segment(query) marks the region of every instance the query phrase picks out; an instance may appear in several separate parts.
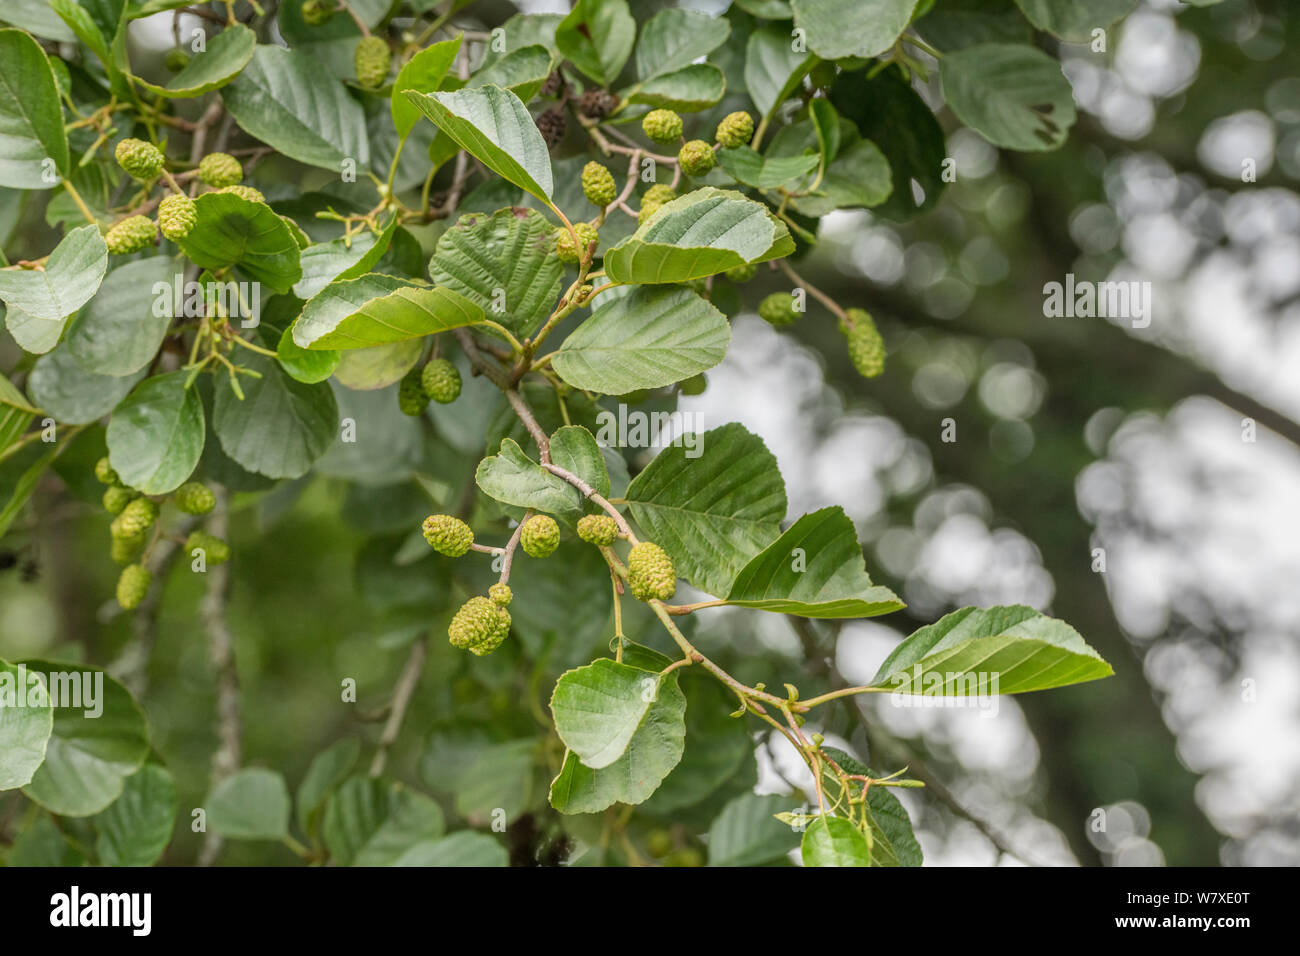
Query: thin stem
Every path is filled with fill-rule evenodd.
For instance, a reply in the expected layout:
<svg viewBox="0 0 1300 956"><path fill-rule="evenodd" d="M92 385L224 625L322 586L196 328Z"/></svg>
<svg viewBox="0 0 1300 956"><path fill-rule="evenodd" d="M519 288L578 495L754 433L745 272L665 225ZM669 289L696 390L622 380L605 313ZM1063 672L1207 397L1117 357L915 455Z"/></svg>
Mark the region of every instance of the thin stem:
<svg viewBox="0 0 1300 956"><path fill-rule="evenodd" d="M794 282L796 286L804 288L839 319L851 325L844 309L839 306L831 297L815 286L808 282L793 269L784 259L776 261L776 265Z"/></svg>
<svg viewBox="0 0 1300 956"><path fill-rule="evenodd" d="M67 193L84 217L89 223L98 225L98 220L90 210L68 177L63 178L63 185Z"/></svg>
<svg viewBox="0 0 1300 956"><path fill-rule="evenodd" d="M395 687L391 707L369 770L370 777L378 777L383 773L389 751L399 736L406 713L423 671L429 637L427 631L413 645Z"/></svg>

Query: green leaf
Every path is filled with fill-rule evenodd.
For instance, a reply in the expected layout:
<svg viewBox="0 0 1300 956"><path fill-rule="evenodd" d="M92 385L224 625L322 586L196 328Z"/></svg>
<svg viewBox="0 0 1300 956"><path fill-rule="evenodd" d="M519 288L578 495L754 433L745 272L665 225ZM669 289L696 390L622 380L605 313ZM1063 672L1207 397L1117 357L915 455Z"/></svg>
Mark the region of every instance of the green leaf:
<svg viewBox="0 0 1300 956"><path fill-rule="evenodd" d="M421 50L403 65L394 82L390 96L390 108L393 121L399 137L406 138L419 120L423 113L403 94L407 89L420 93L431 93L436 91L453 64L461 46L463 35L458 35L452 39L433 44Z"/></svg>
<svg viewBox="0 0 1300 956"><path fill-rule="evenodd" d="M414 843L439 838L444 832L444 816L437 803L422 794L409 790L399 783L382 779L355 777L344 782L328 800L322 826L322 837L333 858L339 865L368 866L392 866Z"/></svg>
<svg viewBox="0 0 1300 956"><path fill-rule="evenodd" d="M821 157L814 153L785 156L765 157L746 145L736 148L720 150L718 154L719 165L730 175L739 182L762 189L781 186L818 168Z"/></svg>
<svg viewBox="0 0 1300 956"><path fill-rule="evenodd" d="M703 187L665 204L654 217L605 254L602 262L609 277L620 282L637 284L678 283L713 275L744 263L761 262L790 255L795 247L784 224L771 215L766 207L734 191Z"/></svg>
<svg viewBox="0 0 1300 956"><path fill-rule="evenodd" d="M769 25L752 32L746 46L744 77L750 96L761 115L766 116L792 95L815 62L815 58L804 51L796 50L791 32L783 26Z"/></svg>
<svg viewBox="0 0 1300 956"><path fill-rule="evenodd" d="M796 27L805 31L808 47L824 59L838 59L848 57L875 57L889 50L910 23L917 0L790 0Z"/></svg>
<svg viewBox="0 0 1300 956"><path fill-rule="evenodd" d="M341 352L333 350L311 350L300 347L293 340L293 328L285 328L277 345L277 358L284 370L293 378L300 382L311 384L324 381L332 375L340 364Z"/></svg>
<svg viewBox="0 0 1300 956"><path fill-rule="evenodd" d="M38 682L33 685L28 680L29 670L0 659L0 792L26 786L43 762L53 727L53 716L48 693L44 685Z"/></svg>
<svg viewBox="0 0 1300 956"><path fill-rule="evenodd" d="M600 659L590 665L565 672L557 683L550 702L558 735L565 744L588 768L599 769L608 766L622 755L658 697L661 683L666 679L659 674L606 659Z"/></svg>
<svg viewBox="0 0 1300 956"><path fill-rule="evenodd" d="M985 43L947 54L939 63L945 99L956 116L994 145L1024 151L1055 150L1064 143L1076 117L1072 90L1057 61L1036 48L1023 44Z"/></svg>
<svg viewBox="0 0 1300 956"><path fill-rule="evenodd" d="M93 819L97 830L96 851L100 864L106 866L151 866L160 858L171 839L178 807L177 791L171 775L162 765L148 763L126 779L122 793L111 805Z"/></svg>
<svg viewBox="0 0 1300 956"><path fill-rule="evenodd" d="M156 256L122 264L106 275L98 293L73 321L66 339L66 349L83 369L99 376L129 376L144 369L155 357L171 323L173 284L184 271L184 263L171 257ZM159 308L165 298L166 308Z"/></svg>
<svg viewBox="0 0 1300 956"><path fill-rule="evenodd" d="M124 483L146 494L157 495L171 492L191 476L202 452L205 439L205 416L197 390L186 388L187 372L177 371L148 379L132 391L114 410L107 429L107 440L110 462Z"/></svg>
<svg viewBox="0 0 1300 956"><path fill-rule="evenodd" d="M5 535L34 492L37 484L45 472L60 454L64 446L56 443L50 450L40 453L36 447L25 448L19 453L27 457L18 459L9 466L14 470L21 465L25 465L18 477L7 490L9 497L0 510L0 536Z"/></svg>
<svg viewBox="0 0 1300 956"><path fill-rule="evenodd" d="M495 839L485 834L466 830L462 830L435 841L424 841L416 844L391 863L393 867L504 867L508 865L508 854Z"/></svg>
<svg viewBox="0 0 1300 956"><path fill-rule="evenodd" d="M725 91L725 76L719 68L711 64L694 64L670 73L659 75L640 84L628 96L628 102L686 112L700 111L719 102Z"/></svg>
<svg viewBox="0 0 1300 956"><path fill-rule="evenodd" d="M1036 27L1068 41L1081 42L1091 39L1093 30L1106 28L1134 10L1138 0L1090 0L1086 3L1081 3L1076 0L1015 0L1026 18Z"/></svg>
<svg viewBox="0 0 1300 956"><path fill-rule="evenodd" d="M441 235L429 266L429 275L436 285L460 294L481 308L486 316L510 329L517 336L527 336L536 331L551 312L560 293L564 268L554 252L554 228L541 213L519 207L501 209L489 216L479 214L464 215Z"/></svg>
<svg viewBox="0 0 1300 956"><path fill-rule="evenodd" d="M50 7L49 0L6 0L2 19L38 37L69 43L76 43L77 37Z"/></svg>
<svg viewBox="0 0 1300 956"><path fill-rule="evenodd" d="M128 0L51 0L51 6L79 38L103 63L115 93L125 95L129 89L122 75L127 68L124 30Z"/></svg>
<svg viewBox="0 0 1300 956"><path fill-rule="evenodd" d="M254 137L295 160L339 173L346 159L355 162L357 174L364 173L370 161L364 114L360 105L351 97L342 82L308 54L271 45L260 45L240 75L221 91L222 101L241 128Z"/></svg>
<svg viewBox="0 0 1300 956"><path fill-rule="evenodd" d="M69 151L58 90L50 64L45 53L33 38L19 29L0 29L0 61L6 65L0 77L0 186L22 189L47 189L59 184L59 177L52 174L66 175L69 167ZM52 169L45 163L52 160Z"/></svg>
<svg viewBox="0 0 1300 956"><path fill-rule="evenodd" d="M708 830L709 866L723 867L756 866L782 858L799 843L799 834L792 828L774 816L790 807L791 798L781 796L761 796L750 793L742 795L732 800L723 808Z"/></svg>
<svg viewBox="0 0 1300 956"><path fill-rule="evenodd" d="M577 388L618 395L642 388L657 388L681 381L715 366L723 359L730 340L730 328L725 316L706 300L689 289L677 287L638 287L625 295L607 298L565 341L552 360L553 368L567 383Z"/></svg>
<svg viewBox="0 0 1300 956"><path fill-rule="evenodd" d="M236 265L253 280L260 282L273 292L287 293L302 276L301 259L298 243L283 219L264 203L254 202L234 194L211 192L199 196L195 201L197 219L190 231L177 245L197 265L214 272Z"/></svg>
<svg viewBox="0 0 1300 956"><path fill-rule="evenodd" d="M853 523L840 507L830 507L801 517L793 526L756 556L738 573L727 597L728 604L815 618L848 618L876 616L898 610L905 606L888 588L873 585L865 570L865 562Z"/></svg>
<svg viewBox="0 0 1300 956"><path fill-rule="evenodd" d="M568 752L561 770L551 785L550 800L553 807L562 813L570 814L599 812L616 803L633 805L646 801L681 759L684 747L686 699L678 687L675 671L658 684L658 695L621 756L614 763L599 769L593 769L583 764L574 752Z"/></svg>
<svg viewBox="0 0 1300 956"><path fill-rule="evenodd" d="M779 131L768 150L768 163L775 162L774 157L806 156L811 148L820 151L819 140L833 138L839 142L833 159L829 164L814 194L790 199L790 206L805 215L819 217L839 208L876 207L889 198L893 189L893 179L889 161L875 144L861 138L853 124L845 120L841 126L837 116L831 118L834 123L834 133L818 127L812 122L802 122L786 127ZM811 188L814 177L808 174L798 188ZM827 104L827 110L833 113L833 108Z"/></svg>
<svg viewBox="0 0 1300 956"><path fill-rule="evenodd" d="M987 42L1031 42L1034 31L1020 11L1011 0L1002 0L991 5L984 0L950 0L942 5L932 9L914 22L918 35L944 53Z"/></svg>
<svg viewBox="0 0 1300 956"><path fill-rule="evenodd" d="M337 405L332 390L326 384L305 384L292 378L274 360L252 353L243 362L245 366L260 374L261 378L243 377L241 383L244 396L242 400L234 394L227 379L222 379L216 390L213 413L213 428L226 455L247 470L273 478L297 478L305 474L331 444L339 428Z"/></svg>
<svg viewBox="0 0 1300 956"><path fill-rule="evenodd" d="M282 775L269 769L247 768L238 771L221 782L209 793L205 802L208 826L215 832L227 838L241 840L279 840L288 835L291 809L288 788Z"/></svg>
<svg viewBox="0 0 1300 956"><path fill-rule="evenodd" d="M861 73L840 73L831 92L831 101L839 113L854 122L862 136L878 145L889 162L893 187L889 199L875 209L892 219L904 219L929 209L937 203L944 184L942 177L943 161L947 153L943 130L925 102L893 68L869 80ZM919 200L914 194L913 183L923 194Z"/></svg>
<svg viewBox="0 0 1300 956"><path fill-rule="evenodd" d="M678 574L698 588L717 595L726 594L740 569L778 536L787 507L785 488L776 460L761 439L734 422L694 437L694 442L665 447L630 484L626 495L633 518L649 537L665 549L673 559Z"/></svg>
<svg viewBox="0 0 1300 956"><path fill-rule="evenodd" d="M491 85L510 90L526 103L536 96L552 71L554 60L550 51L540 44L533 44L513 50L479 70L469 81L467 88L475 88Z"/></svg>
<svg viewBox="0 0 1300 956"><path fill-rule="evenodd" d="M310 300L292 329L295 343L304 348L350 350L420 338L429 334L475 324L484 318L483 309L450 289L414 287L406 280L374 273L356 278L332 283Z"/></svg>
<svg viewBox="0 0 1300 956"><path fill-rule="evenodd" d="M106 376L87 372L74 358L67 348L59 347L41 357L34 366L27 383L33 399L50 415L62 423L76 425L90 424L112 411L132 389L142 376L143 372L121 377Z"/></svg>
<svg viewBox="0 0 1300 956"><path fill-rule="evenodd" d="M530 459L513 439L502 440L498 455L485 457L476 469L475 479L478 486L485 494L506 504L554 514L578 511L581 507L581 497L577 490Z"/></svg>
<svg viewBox="0 0 1300 956"><path fill-rule="evenodd" d="M53 702L53 729L42 764L22 792L55 814L78 817L92 815L104 809L122 794L125 781L144 764L149 748L144 714L124 687L102 671L85 665L42 661L25 661L26 669L53 676L56 685L50 689Z"/></svg>
<svg viewBox="0 0 1300 956"><path fill-rule="evenodd" d="M344 738L322 751L314 757L298 788L295 802L298 822L303 832L309 835L314 834L319 813L328 798L351 773L360 754L360 739L353 736Z"/></svg>
<svg viewBox="0 0 1300 956"><path fill-rule="evenodd" d="M222 87L234 80L251 60L257 45L257 37L253 30L239 23L228 24L220 33L210 39L204 52L196 54L190 62L164 86L158 86L135 76L135 81L152 92L166 98L193 98Z"/></svg>
<svg viewBox="0 0 1300 956"><path fill-rule="evenodd" d="M29 403L23 394L4 376L0 374L0 453L6 449L23 434L35 416L40 410Z"/></svg>
<svg viewBox="0 0 1300 956"><path fill-rule="evenodd" d="M766 19L787 20L792 19L793 14L788 0L733 0L733 6L759 18Z"/></svg>
<svg viewBox="0 0 1300 956"><path fill-rule="evenodd" d="M21 832L15 840L6 858L6 867L79 867L87 865L87 860L69 841L49 816L43 815Z"/></svg>
<svg viewBox="0 0 1300 956"><path fill-rule="evenodd" d="M644 811L661 817L679 818L682 810L692 807L716 807L725 799L727 784L739 778L745 769L754 772L754 744L745 720L730 716L737 709L737 697L710 676L682 676L683 691L690 702L686 720L686 742L683 758L655 793L643 806ZM635 661L625 648L623 661L643 666ZM670 663L666 660L653 668L660 669Z"/></svg>
<svg viewBox="0 0 1300 956"><path fill-rule="evenodd" d="M955 696L996 693L1018 693L1069 685L1110 676L1114 670L1067 623L1045 616L1029 607L1013 605L981 609L964 607L911 634L884 660L871 685L890 689L897 693Z"/></svg>
<svg viewBox="0 0 1300 956"><path fill-rule="evenodd" d="M572 10L556 28L555 41L559 51L584 74L601 85L610 86L622 70L632 52L636 36L636 23L629 10L626 0L577 0Z"/></svg>
<svg viewBox="0 0 1300 956"><path fill-rule="evenodd" d="M48 353L58 345L68 321L67 318L55 320L40 318L10 305L5 311L5 325L15 342L26 352L37 355Z"/></svg>
<svg viewBox="0 0 1300 956"><path fill-rule="evenodd" d="M586 481L599 494L607 498L611 493L610 476L600 447L589 430L581 426L566 426L557 430L550 438L552 460L554 464L571 472Z"/></svg>
<svg viewBox="0 0 1300 956"><path fill-rule="evenodd" d="M293 292L299 299L309 300L333 281L355 278L370 273L388 250L393 235L397 226L397 217L393 217L379 235L366 231L352 237L349 243L341 238L309 246L300 253L302 276L294 285Z"/></svg>
<svg viewBox="0 0 1300 956"><path fill-rule="evenodd" d="M731 31L731 22L724 17L712 16L698 11L670 8L661 10L642 26L635 52L636 71L639 78L645 80L686 67L725 43Z"/></svg>
<svg viewBox="0 0 1300 956"><path fill-rule="evenodd" d="M475 757L459 776L456 789L455 807L457 814L473 823L491 824L493 814L500 810L508 820L516 819L527 807L538 743L535 738L527 738L483 747L478 750Z"/></svg>
<svg viewBox="0 0 1300 956"><path fill-rule="evenodd" d="M871 865L871 852L864 836L849 820L840 817L820 816L809 825L803 836L801 850L804 865L814 867L867 867Z"/></svg>
<svg viewBox="0 0 1300 956"><path fill-rule="evenodd" d="M423 94L408 90L403 94L441 130L493 172L545 202L549 202L553 187L549 151L528 110L514 93L496 86L485 86L481 88Z"/></svg>
<svg viewBox="0 0 1300 956"><path fill-rule="evenodd" d="M868 789L866 806L864 810L871 833L871 866L894 867L898 866L919 867L923 862L922 850L916 840L908 814L890 788L876 784ZM825 746L821 750L847 773L878 779L884 775L864 765L850 754L835 747ZM829 766L823 764L823 777L829 787L838 786L838 778ZM854 793L860 796L862 786L860 782L852 781Z"/></svg>
<svg viewBox="0 0 1300 956"><path fill-rule="evenodd" d="M7 268L0 271L0 298L6 305L40 319L61 320L75 312L94 296L105 274L108 254L106 245L96 226L86 225L68 232L51 253L43 269Z"/></svg>
<svg viewBox="0 0 1300 956"><path fill-rule="evenodd" d="M370 390L383 389L400 381L417 363L424 351L423 339L409 339L404 341L331 353L340 356L334 372L334 380L345 388L355 390Z"/></svg>

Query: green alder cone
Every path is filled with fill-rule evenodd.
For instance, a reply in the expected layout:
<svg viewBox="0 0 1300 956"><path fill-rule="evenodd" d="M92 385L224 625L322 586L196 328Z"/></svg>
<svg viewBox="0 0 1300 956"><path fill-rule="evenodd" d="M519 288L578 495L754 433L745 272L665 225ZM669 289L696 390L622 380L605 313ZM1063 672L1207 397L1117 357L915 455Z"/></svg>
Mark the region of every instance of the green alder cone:
<svg viewBox="0 0 1300 956"><path fill-rule="evenodd" d="M655 109L646 114L642 121L642 128L647 137L656 143L667 144L678 142L681 138L683 131L683 121L681 116L672 110L664 109Z"/></svg>
<svg viewBox="0 0 1300 956"><path fill-rule="evenodd" d="M585 542L602 547L610 546L616 541L619 535L617 524L611 516L604 514L585 515L577 522L577 531L579 538Z"/></svg>
<svg viewBox="0 0 1300 956"><path fill-rule="evenodd" d="M746 263L726 270L723 274L726 279L737 284L742 284L749 281L757 274L758 266L752 263Z"/></svg>
<svg viewBox="0 0 1300 956"><path fill-rule="evenodd" d="M520 543L525 553L534 558L544 558L549 556L558 548L560 541L560 529L554 519L547 515L535 515L524 523L520 537Z"/></svg>
<svg viewBox="0 0 1300 956"><path fill-rule="evenodd" d="M594 160L586 164L581 175L581 181L584 194L588 201L598 207L603 208L607 206L617 198L618 192L616 184L612 174L605 166Z"/></svg>
<svg viewBox="0 0 1300 956"><path fill-rule="evenodd" d="M110 558L115 565L126 565L136 561L145 544L144 535L134 538L112 537L110 547Z"/></svg>
<svg viewBox="0 0 1300 956"><path fill-rule="evenodd" d="M114 515L120 515L127 505L135 496L134 492L122 486L114 486L106 489L103 494L102 499L103 506L108 513Z"/></svg>
<svg viewBox="0 0 1300 956"><path fill-rule="evenodd" d="M488 593L488 598L495 604L500 607L506 607L511 603L513 596L511 588L507 584L501 583L497 583L490 586Z"/></svg>
<svg viewBox="0 0 1300 956"><path fill-rule="evenodd" d="M237 184L243 179L243 172L241 164L235 157L223 152L213 152L201 158L199 166L199 173L201 181L208 186L215 188L220 188Z"/></svg>
<svg viewBox="0 0 1300 956"><path fill-rule="evenodd" d="M577 236L580 245L575 246L571 235L568 229L563 227L557 229L555 234L556 252L561 261L570 264L577 264L593 242L598 242L598 233L595 227L585 222L573 223L573 231Z"/></svg>
<svg viewBox="0 0 1300 956"><path fill-rule="evenodd" d="M408 416L415 417L422 414L428 403L429 397L422 384L422 376L419 369L412 368L401 380L398 390L398 404L401 411Z"/></svg>
<svg viewBox="0 0 1300 956"><path fill-rule="evenodd" d="M728 115L719 123L715 135L716 142L724 148L734 148L747 144L752 138L754 134L754 121L748 112L738 111Z"/></svg>
<svg viewBox="0 0 1300 956"><path fill-rule="evenodd" d="M448 628L449 642L455 647L469 651L478 656L490 653L502 644L510 632L511 618L507 610L486 597L476 596L471 598L457 611Z"/></svg>
<svg viewBox="0 0 1300 956"><path fill-rule="evenodd" d="M125 610L131 610L139 606L147 594L152 578L150 571L141 564L131 564L123 568L118 580L116 588L116 598L120 606Z"/></svg>
<svg viewBox="0 0 1300 956"><path fill-rule="evenodd" d="M334 5L328 0L306 0L301 7L301 13L304 23L310 26L319 26L328 22L333 18L335 11Z"/></svg>
<svg viewBox="0 0 1300 956"><path fill-rule="evenodd" d="M712 170L716 164L716 155L711 145L702 140L692 140L683 145L678 154L678 162L684 174L695 177L703 176Z"/></svg>
<svg viewBox="0 0 1300 956"><path fill-rule="evenodd" d="M193 515L204 515L209 513L215 508L216 500L214 493L200 482L187 482L179 487L174 494L173 499L178 508L185 513Z"/></svg>
<svg viewBox="0 0 1300 956"><path fill-rule="evenodd" d="M168 240L177 241L186 237L197 221L197 212L194 202L187 196L180 194L166 196L159 204L157 218L159 229Z"/></svg>
<svg viewBox="0 0 1300 956"><path fill-rule="evenodd" d="M670 186L661 184L654 184L642 196L641 205L638 215L638 225L643 225L653 217L663 205L677 198L677 194Z"/></svg>
<svg viewBox="0 0 1300 956"><path fill-rule="evenodd" d="M161 172L165 161L163 153L155 146L145 141L133 138L128 138L119 142L114 151L114 156L119 166L136 180L145 181L157 178Z"/></svg>
<svg viewBox="0 0 1300 956"><path fill-rule="evenodd" d="M181 49L177 48L168 51L164 58L164 66L170 73L178 73L190 64L191 58L188 52Z"/></svg>
<svg viewBox="0 0 1300 956"><path fill-rule="evenodd" d="M781 326L790 325L799 319L800 313L794 308L794 299L789 293L777 292L766 296L760 303L758 307L758 315L773 326Z"/></svg>
<svg viewBox="0 0 1300 956"><path fill-rule="evenodd" d="M424 395L440 404L448 404L453 402L459 397L462 387L462 381L459 371L450 360L438 358L426 364L420 376L421 391Z"/></svg>
<svg viewBox="0 0 1300 956"><path fill-rule="evenodd" d="M846 337L849 357L856 370L865 378L876 378L884 372L886 353L884 342L870 314L861 308L851 308L846 310L846 315L852 324L842 323L841 330Z"/></svg>
<svg viewBox="0 0 1300 956"><path fill-rule="evenodd" d="M450 515L429 515L422 524L422 533L429 545L442 554L452 557L459 557L468 552L474 541L474 536L470 526L460 519Z"/></svg>
<svg viewBox="0 0 1300 956"><path fill-rule="evenodd" d="M376 35L362 37L357 46L354 55L354 65L358 83L365 89L376 89L382 86L388 75L392 57L391 50L386 40Z"/></svg>
<svg viewBox="0 0 1300 956"><path fill-rule="evenodd" d="M154 221L143 215L133 215L121 220L109 229L104 238L110 254L123 255L140 251L154 244L157 234L157 228Z"/></svg>
<svg viewBox="0 0 1300 956"><path fill-rule="evenodd" d="M236 184L220 188L217 192L232 194L252 202L265 203L265 197L261 191L253 187L240 184Z"/></svg>
<svg viewBox="0 0 1300 956"><path fill-rule="evenodd" d="M121 480L117 473L112 467L107 456L99 458L94 467L94 473L96 478L100 483L108 485L121 485Z"/></svg>
<svg viewBox="0 0 1300 956"><path fill-rule="evenodd" d="M114 537L135 538L145 534L157 518L158 506L151 500L144 497L138 497L129 502L112 522L111 532Z"/></svg>
<svg viewBox="0 0 1300 956"><path fill-rule="evenodd" d="M192 555L195 550L202 550L205 555L206 564L217 565L225 563L229 558L231 553L229 545L225 540L202 530L195 530L187 538L185 544L185 551L187 555Z"/></svg>
<svg viewBox="0 0 1300 956"><path fill-rule="evenodd" d="M645 602L654 599L666 600L672 597L676 588L676 572L671 558L657 545L651 542L642 542L633 547L628 558L628 582L634 597Z"/></svg>

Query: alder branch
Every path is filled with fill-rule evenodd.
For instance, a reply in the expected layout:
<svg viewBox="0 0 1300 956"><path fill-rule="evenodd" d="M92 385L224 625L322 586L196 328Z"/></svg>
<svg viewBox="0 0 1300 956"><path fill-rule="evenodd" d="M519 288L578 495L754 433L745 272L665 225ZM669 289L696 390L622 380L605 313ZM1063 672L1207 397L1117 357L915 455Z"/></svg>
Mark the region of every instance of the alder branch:
<svg viewBox="0 0 1300 956"><path fill-rule="evenodd" d="M382 731L369 772L370 777L378 777L383 773L389 752L399 735L410 703L421 677L427 655L429 633L425 632L414 643L395 687L386 722Z"/></svg>
<svg viewBox="0 0 1300 956"><path fill-rule="evenodd" d="M208 586L200 607L200 614L208 640L210 655L216 682L216 731L218 746L211 760L211 785L216 785L234 773L242 763L242 726L240 710L240 694L233 636L228 628L227 609L231 583L230 566L227 561L208 568ZM208 522L208 530L217 537L227 538L229 526L229 499L225 489L217 484L213 489L217 504ZM208 830L198 861L200 866L208 866L215 862L222 848L222 838L213 831Z"/></svg>

